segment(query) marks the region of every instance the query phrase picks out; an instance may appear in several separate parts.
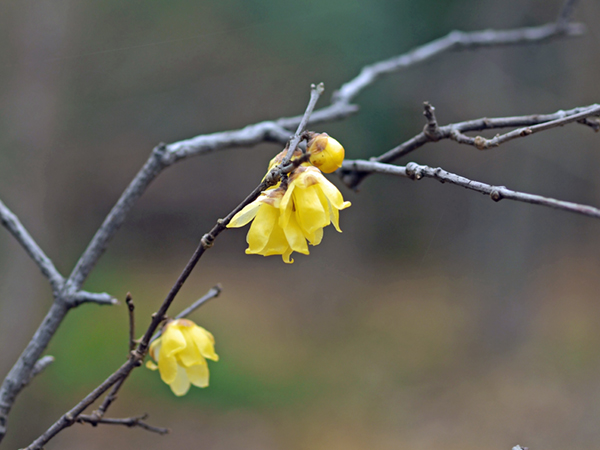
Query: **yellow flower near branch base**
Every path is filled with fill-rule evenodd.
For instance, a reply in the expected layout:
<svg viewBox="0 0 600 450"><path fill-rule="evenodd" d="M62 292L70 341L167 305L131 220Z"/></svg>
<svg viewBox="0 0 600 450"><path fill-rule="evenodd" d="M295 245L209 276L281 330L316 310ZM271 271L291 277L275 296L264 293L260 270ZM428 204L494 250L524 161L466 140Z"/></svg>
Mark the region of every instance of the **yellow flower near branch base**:
<svg viewBox="0 0 600 450"><path fill-rule="evenodd" d="M153 370L158 369L162 380L169 385L174 394L178 396L185 395L192 384L198 387L206 387L209 383L209 372L206 359L218 361L218 356L214 350L214 338L211 333L187 319L179 319L168 322L165 326L161 336L152 343L149 350L150 355L158 364L148 361L146 366Z"/></svg>
<svg viewBox="0 0 600 450"><path fill-rule="evenodd" d="M236 214L228 225L229 228L241 227L253 220L247 236L248 247L246 254L258 254L266 256L280 254L284 262L292 263L291 255L293 251L304 254L309 254L307 240L312 245L319 245L323 236L323 228L332 223L337 231L341 232L339 225L339 210L349 207L351 202L344 201L342 195L336 187L324 177L320 170L311 165L301 165L289 174L287 183L266 190L253 202Z"/></svg>

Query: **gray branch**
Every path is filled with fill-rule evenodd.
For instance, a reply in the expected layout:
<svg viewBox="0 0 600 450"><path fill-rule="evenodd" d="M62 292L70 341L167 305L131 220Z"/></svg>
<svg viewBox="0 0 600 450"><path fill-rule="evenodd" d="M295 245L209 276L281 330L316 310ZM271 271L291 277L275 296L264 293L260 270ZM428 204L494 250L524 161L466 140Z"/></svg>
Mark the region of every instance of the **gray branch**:
<svg viewBox="0 0 600 450"><path fill-rule="evenodd" d="M456 185L488 195L496 202L505 199L540 205L575 213L594 218L600 218L600 209L594 207L532 194L512 190L502 186L496 186L472 180L456 174L448 172L440 168L435 168L411 162L405 166L401 166L361 160L348 160L343 163L342 171L357 171L367 173L376 173L400 176L416 180L424 178L432 178L444 183L448 183Z"/></svg>
<svg viewBox="0 0 600 450"><path fill-rule="evenodd" d="M138 417L122 418L97 418L92 415L80 415L77 419L77 423L87 423L97 427L98 424L117 425L125 426L130 428L137 427L144 429L148 431L157 433L162 435L167 434L171 431L167 428L151 426L143 421L149 416L146 414Z"/></svg>
<svg viewBox="0 0 600 450"><path fill-rule="evenodd" d="M372 84L381 76L399 71L423 62L448 51L473 49L483 47L492 47L538 43L562 36L573 37L580 36L586 32L584 24L560 22L534 27L529 27L510 30L489 30L469 32L453 31L443 37L398 56L363 67L360 73L357 77L343 85L333 96L333 102L349 102L355 97L366 87Z"/></svg>
<svg viewBox="0 0 600 450"><path fill-rule="evenodd" d="M183 310L175 316L175 319L179 319L187 317L193 312L206 303L210 300L219 296L222 291L222 285L218 284L210 289L206 294L196 301L191 305ZM159 338L162 334L162 328L151 337L150 342L152 342Z"/></svg>
<svg viewBox="0 0 600 450"><path fill-rule="evenodd" d="M31 377L27 384L29 384L34 378L45 370L49 366L54 362L55 358L50 355L46 355L38 360L35 364L31 373Z"/></svg>
<svg viewBox="0 0 600 450"><path fill-rule="evenodd" d="M21 245L38 266L43 274L49 281L54 292L58 292L62 288L64 281L62 276L55 267L53 263L45 254L21 223L15 214L0 200L0 221Z"/></svg>
<svg viewBox="0 0 600 450"><path fill-rule="evenodd" d="M107 293L96 293L85 291L78 291L72 298L72 306L76 307L84 303L94 303L102 305L118 305L119 303L118 299Z"/></svg>
<svg viewBox="0 0 600 450"><path fill-rule="evenodd" d="M600 129L598 121L589 118L600 115L600 104L595 104L584 107L579 107L565 111L561 110L551 114L539 114L499 118L483 118L456 123L438 127L434 112L435 108L426 102L424 114L427 120L423 131L405 142L377 157L371 159L376 162L389 163L406 155L431 142L435 142L445 139L450 139L462 144L470 145L482 150L497 146L513 139L526 137L536 132L543 131L570 123L579 123L589 127L596 131ZM352 188L356 189L368 174L355 171L351 172L341 171L341 177L345 184ZM520 127L514 131L488 139L480 136L472 137L464 134L468 132L507 128Z"/></svg>

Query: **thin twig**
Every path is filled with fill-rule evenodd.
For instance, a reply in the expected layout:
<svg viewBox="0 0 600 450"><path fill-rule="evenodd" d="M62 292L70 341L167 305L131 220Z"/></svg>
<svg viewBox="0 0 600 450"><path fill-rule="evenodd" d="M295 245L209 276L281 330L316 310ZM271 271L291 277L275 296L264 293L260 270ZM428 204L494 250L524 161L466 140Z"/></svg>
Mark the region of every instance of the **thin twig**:
<svg viewBox="0 0 600 450"><path fill-rule="evenodd" d="M91 416L97 419L101 419L104 415L110 406L118 397L117 395L124 382L126 381L128 374L127 374L117 381L111 388L109 394L107 394L102 403L98 408L98 409L93 412Z"/></svg>
<svg viewBox="0 0 600 450"><path fill-rule="evenodd" d="M594 218L600 218L600 209L591 206L574 203L508 189L504 186L496 186L469 179L453 173L448 172L440 168L433 168L411 162L405 166L398 166L370 161L358 160L348 160L343 163L342 171L348 170L366 173L377 173L395 175L417 180L424 178L434 178L441 182L453 184L488 195L496 202L505 199L540 205L575 213Z"/></svg>
<svg viewBox="0 0 600 450"><path fill-rule="evenodd" d="M51 260L46 255L27 231L13 212L0 200L0 221L7 229L25 250L38 266L42 273L49 281L55 293L62 289L64 279L58 271Z"/></svg>
<svg viewBox="0 0 600 450"><path fill-rule="evenodd" d="M222 291L222 285L218 284L212 288L202 297L196 301L191 305L185 309L175 316L175 319L179 319L184 318L188 316L193 312L206 303L210 300L219 296ZM151 338L150 343L151 343L157 339L162 335L162 330L158 330Z"/></svg>
<svg viewBox="0 0 600 450"><path fill-rule="evenodd" d="M77 423L87 423L97 427L98 424L115 425L119 425L129 427L137 427L163 435L171 431L167 428L151 426L143 421L149 416L145 414L139 417L121 418L101 418L99 419L93 416L81 415L76 420Z"/></svg>
<svg viewBox="0 0 600 450"><path fill-rule="evenodd" d="M539 131L543 131L570 123L580 123L597 131L597 122L585 121L593 116L600 116L600 103L584 107L579 107L565 111L561 110L551 114L536 114L532 115L498 118L483 118L456 123L443 126L432 125L435 119L432 106L426 103L424 115L426 116L428 123L425 127L424 131L383 154L370 159L375 162L389 163L409 154L428 143L435 142L445 139L450 139L462 144L470 145L480 149L490 148L519 137L525 137ZM471 137L463 133L513 127L524 127L489 140L481 136ZM344 172L340 174L345 184L355 189L369 173L352 172Z"/></svg>
<svg viewBox="0 0 600 450"><path fill-rule="evenodd" d="M27 384L29 384L35 377L41 373L49 366L53 363L55 359L54 357L50 355L46 355L38 360L35 364L33 370L32 370L30 379Z"/></svg>
<svg viewBox="0 0 600 450"><path fill-rule="evenodd" d="M311 85L311 90L310 99L302 119L299 124L295 134L291 140L286 154L280 166L284 166L288 165L302 138L303 133L310 117L319 98L324 91L324 83L320 83L317 85Z"/></svg>
<svg viewBox="0 0 600 450"><path fill-rule="evenodd" d="M559 28L563 28L567 26L572 17L576 5L579 0L565 0L565 1L557 19L557 25Z"/></svg>
<svg viewBox="0 0 600 450"><path fill-rule="evenodd" d="M86 291L78 291L72 298L72 306L76 307L84 303L94 303L102 305L118 305L119 303L118 299L107 293L94 293Z"/></svg>
<svg viewBox="0 0 600 450"><path fill-rule="evenodd" d="M529 136L537 132L544 131L571 123L578 122L592 127L592 123L583 121L592 116L596 116L600 115L600 105L594 105L583 111L554 120L542 123L538 125L517 129L505 134L498 135L491 139L487 139L480 136L473 138L458 133L448 136L452 139L465 144L472 145L481 150L484 150L495 147L514 139Z"/></svg>
<svg viewBox="0 0 600 450"><path fill-rule="evenodd" d="M333 103L342 102L348 103L353 99L365 88L373 83L381 76L399 71L423 62L448 51L500 46L529 44L543 42L561 36L573 37L582 35L585 31L585 25L577 23L564 23L550 23L536 27L531 27L508 30L489 30L468 32L454 31L443 37L421 46L401 55L363 67L358 76L341 86L339 90L333 94Z"/></svg>
<svg viewBox="0 0 600 450"><path fill-rule="evenodd" d="M135 340L135 324L134 309L135 309L131 294L128 292L126 296L126 303L128 307L129 327L129 350L130 352L134 350L136 345Z"/></svg>
<svg viewBox="0 0 600 450"><path fill-rule="evenodd" d="M210 300L219 296L222 291L222 287L221 284L218 284L213 287L203 296L188 307L175 316L175 319L185 318L201 306Z"/></svg>

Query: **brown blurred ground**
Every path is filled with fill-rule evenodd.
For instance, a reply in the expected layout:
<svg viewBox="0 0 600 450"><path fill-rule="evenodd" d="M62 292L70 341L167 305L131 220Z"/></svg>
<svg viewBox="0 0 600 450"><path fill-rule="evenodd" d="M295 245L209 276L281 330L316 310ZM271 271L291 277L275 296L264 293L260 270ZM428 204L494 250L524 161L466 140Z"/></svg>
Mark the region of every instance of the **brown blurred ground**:
<svg viewBox="0 0 600 450"><path fill-rule="evenodd" d="M320 449L389 448L442 449L508 448L517 443L536 449L591 448L600 440L600 332L599 223L594 220L506 201L496 204L483 196L433 182L371 177L358 194L342 191L354 205L342 214L342 236L328 229L323 243L288 267L280 259L245 256L245 229L225 233L194 274L174 307L181 309L220 281L225 293L192 317L215 334L221 361L211 365L211 386L177 400L152 372L140 368L123 392L112 413L125 416L149 412L151 423L172 428L171 436L158 437L139 430L74 426L47 448L168 448L181 445L207 449ZM64 274L68 272L100 223L154 145L303 111L311 82L325 81L329 94L366 64L404 51L451 31L536 25L554 19L560 1L380 1L266 2L229 0L221 2L81 2L49 0L0 4L0 198L16 213ZM360 115L322 128L343 142L350 158L377 155L422 130L421 103L426 100L435 105L441 124L480 117L552 112L599 101L600 8L595 1L581 0L575 16L590 28L587 37L537 46L451 54L383 80L359 96ZM141 200L85 287L122 297L131 290L137 304L140 327L159 303L201 236L215 220L228 212L257 182L277 147L266 145L191 159L164 172ZM408 160L442 167L484 182L600 206L598 135L583 127L570 125L483 153L445 141L422 149ZM11 417L7 449L27 444L123 361L126 350L126 313L123 307L101 308L88 304L69 315L48 351L58 360L21 395ZM51 301L48 286L7 232L0 230L0 369L3 376L28 340Z"/></svg>

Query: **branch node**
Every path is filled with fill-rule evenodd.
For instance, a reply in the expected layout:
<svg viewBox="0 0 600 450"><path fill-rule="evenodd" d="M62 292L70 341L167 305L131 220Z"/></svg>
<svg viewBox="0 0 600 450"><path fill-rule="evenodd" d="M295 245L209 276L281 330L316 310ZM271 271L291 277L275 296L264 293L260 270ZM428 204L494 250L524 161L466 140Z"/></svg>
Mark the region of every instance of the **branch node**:
<svg viewBox="0 0 600 450"><path fill-rule="evenodd" d="M490 196L493 201L498 202L504 198L499 188L495 188L490 192Z"/></svg>
<svg viewBox="0 0 600 450"><path fill-rule="evenodd" d="M487 139L481 136L476 136L474 139L474 146L479 150L485 150L489 148L490 146L490 141Z"/></svg>
<svg viewBox="0 0 600 450"><path fill-rule="evenodd" d="M526 136L531 135L533 132L531 128L525 128L520 131L519 135L523 137Z"/></svg>
<svg viewBox="0 0 600 450"><path fill-rule="evenodd" d="M417 163L411 162L406 165L406 173L410 179L415 180L421 180L423 177L423 173L422 169Z"/></svg>
<svg viewBox="0 0 600 450"><path fill-rule="evenodd" d="M423 131L426 136L430 139L435 142L443 138L443 136L440 130L435 114L435 107L428 102L423 102L424 110L423 114L428 122L424 127Z"/></svg>
<svg viewBox="0 0 600 450"><path fill-rule="evenodd" d="M169 151L167 144L160 142L153 150L153 154L157 157L160 162L166 166L173 164L176 160L175 153Z"/></svg>
<svg viewBox="0 0 600 450"><path fill-rule="evenodd" d="M214 241L215 239L210 233L207 233L202 237L201 242L201 243L204 249L208 249L212 247L214 245Z"/></svg>

